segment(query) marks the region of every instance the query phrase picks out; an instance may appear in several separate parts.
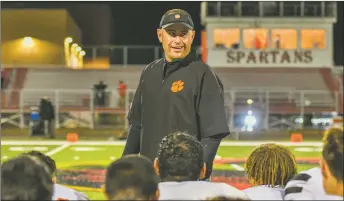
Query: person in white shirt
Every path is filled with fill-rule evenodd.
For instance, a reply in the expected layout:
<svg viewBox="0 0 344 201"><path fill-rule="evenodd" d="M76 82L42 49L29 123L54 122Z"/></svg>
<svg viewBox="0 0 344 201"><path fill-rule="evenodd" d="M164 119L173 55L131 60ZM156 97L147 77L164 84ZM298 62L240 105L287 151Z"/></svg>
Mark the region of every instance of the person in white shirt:
<svg viewBox="0 0 344 201"><path fill-rule="evenodd" d="M224 183L217 183L202 181L199 180L205 177L206 167L203 157L203 148L201 143L194 137L186 133L177 132L164 137L160 144L157 157L154 163L154 167L162 182L159 185L160 195L159 200L204 200L210 197L223 196L230 196L243 199L247 199L247 196L241 191L231 186Z"/></svg>
<svg viewBox="0 0 344 201"><path fill-rule="evenodd" d="M321 169L317 167L304 171L298 174L288 182L285 188L285 195L284 200L315 200L320 197L324 197L326 194L325 189L324 191L323 185Z"/></svg>
<svg viewBox="0 0 344 201"><path fill-rule="evenodd" d="M332 197L327 199L329 199L343 200L343 186L344 188L343 181L344 177L343 166L344 161L343 158L343 148L344 150L343 142L344 138L343 131L343 127L340 128L332 128L327 131L324 136L323 141L323 146L322 157L320 161L320 164L323 182L323 186L326 193ZM326 199L326 195L324 199Z"/></svg>
<svg viewBox="0 0 344 201"><path fill-rule="evenodd" d="M292 179L297 173L297 169L295 157L291 151L286 147L280 145L274 144L263 144L255 149L249 156L246 162L245 173L247 174L249 181L254 186L243 190L248 196L252 200L283 200L284 196L284 187L290 179Z"/></svg>
<svg viewBox="0 0 344 201"><path fill-rule="evenodd" d="M55 161L50 157L38 151L31 151L23 154L26 155L37 158L39 160L46 166L49 172L52 177L52 181L54 182L54 192L52 198L52 200L89 200L89 198L84 194L75 190L56 183L56 170L57 170Z"/></svg>

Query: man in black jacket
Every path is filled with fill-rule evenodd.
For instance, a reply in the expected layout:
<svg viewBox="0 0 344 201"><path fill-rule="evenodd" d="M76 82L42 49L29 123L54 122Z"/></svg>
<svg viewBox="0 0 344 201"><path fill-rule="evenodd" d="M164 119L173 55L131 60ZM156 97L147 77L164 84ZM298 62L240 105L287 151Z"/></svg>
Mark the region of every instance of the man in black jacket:
<svg viewBox="0 0 344 201"><path fill-rule="evenodd" d="M161 19L160 26L157 31L158 39L162 44L165 54L164 58L155 61L148 65L142 72L139 85L133 100L128 117L130 126L126 145L123 154L142 154L153 160L157 155L158 146L162 139L169 134L175 132L186 132L196 137L201 142L204 147L204 160L207 165L206 179L210 177L212 170L212 164L221 140L229 134L229 130L224 109L223 87L221 82L208 65L200 61L196 53L191 51L191 47L195 34L193 22L190 15L186 11L179 9L174 9L166 12Z"/></svg>
<svg viewBox="0 0 344 201"><path fill-rule="evenodd" d="M55 138L55 126L54 122L55 116L55 111L54 107L48 97L43 97L41 100L39 107L39 115L41 119L41 125L44 126L44 133L49 135L50 138Z"/></svg>

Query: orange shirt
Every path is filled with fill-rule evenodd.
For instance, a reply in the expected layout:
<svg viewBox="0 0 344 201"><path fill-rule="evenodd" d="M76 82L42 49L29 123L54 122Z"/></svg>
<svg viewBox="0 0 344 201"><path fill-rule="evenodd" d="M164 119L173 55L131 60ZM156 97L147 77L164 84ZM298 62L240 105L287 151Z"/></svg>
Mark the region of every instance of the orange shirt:
<svg viewBox="0 0 344 201"><path fill-rule="evenodd" d="M120 96L123 97L126 95L126 86L123 82L121 85L120 83L118 88Z"/></svg>

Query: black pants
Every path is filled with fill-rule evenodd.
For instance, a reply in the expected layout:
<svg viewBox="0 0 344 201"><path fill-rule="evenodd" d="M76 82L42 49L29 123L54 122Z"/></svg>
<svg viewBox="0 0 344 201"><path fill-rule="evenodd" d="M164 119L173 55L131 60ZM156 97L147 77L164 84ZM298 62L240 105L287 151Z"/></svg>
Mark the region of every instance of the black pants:
<svg viewBox="0 0 344 201"><path fill-rule="evenodd" d="M44 133L45 135L50 137L51 138L55 138L55 123L53 119L51 120L44 120Z"/></svg>

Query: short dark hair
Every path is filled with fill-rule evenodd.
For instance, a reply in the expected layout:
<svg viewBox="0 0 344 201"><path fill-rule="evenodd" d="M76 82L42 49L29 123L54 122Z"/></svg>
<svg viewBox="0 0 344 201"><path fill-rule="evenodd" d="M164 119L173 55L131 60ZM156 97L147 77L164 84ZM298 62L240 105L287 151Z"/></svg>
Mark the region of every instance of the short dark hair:
<svg viewBox="0 0 344 201"><path fill-rule="evenodd" d="M148 200L152 198L157 192L158 188L159 179L154 169L152 161L146 157L142 156L133 155L129 155L121 158L115 161L108 166L106 175L105 184L105 191L110 200Z"/></svg>
<svg viewBox="0 0 344 201"><path fill-rule="evenodd" d="M342 183L344 179L343 172L343 161L344 163L343 156L343 141L344 137L343 132L343 128L330 128L325 134L323 138L323 148L322 155L328 166L332 174L338 181L342 181Z"/></svg>
<svg viewBox="0 0 344 201"><path fill-rule="evenodd" d="M33 150L31 151L30 151L26 153L24 153L24 155L28 155L36 157L44 163L47 167L48 168L51 175L55 175L57 170L55 161L50 157L46 155L41 152Z"/></svg>
<svg viewBox="0 0 344 201"><path fill-rule="evenodd" d="M160 144L157 157L159 169L160 177L162 180L185 181L195 181L199 179L200 173L204 165L203 152L203 148L200 142L194 137L186 133L178 132L170 134L163 139Z"/></svg>
<svg viewBox="0 0 344 201"><path fill-rule="evenodd" d="M44 167L45 165L40 161L35 158L28 156L21 156L11 159L2 164L1 169L1 200L40 200L38 201L46 200L51 200L53 193L53 183L51 178L49 174Z"/></svg>
<svg viewBox="0 0 344 201"><path fill-rule="evenodd" d="M285 186L289 180L291 180L297 173L297 169L295 157L294 155L287 147L272 143L264 144L254 149L247 159L245 167L245 172L249 179L253 179L254 185Z"/></svg>

